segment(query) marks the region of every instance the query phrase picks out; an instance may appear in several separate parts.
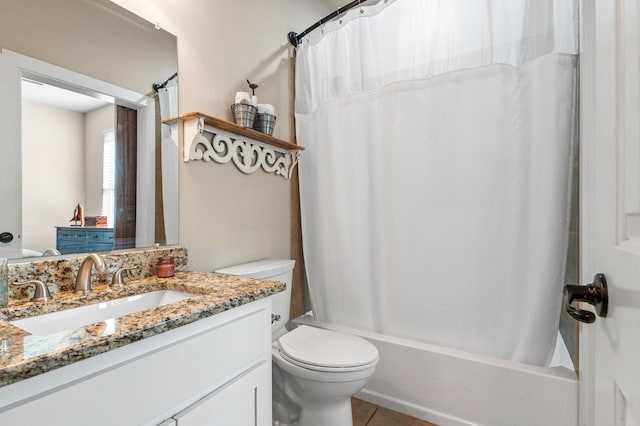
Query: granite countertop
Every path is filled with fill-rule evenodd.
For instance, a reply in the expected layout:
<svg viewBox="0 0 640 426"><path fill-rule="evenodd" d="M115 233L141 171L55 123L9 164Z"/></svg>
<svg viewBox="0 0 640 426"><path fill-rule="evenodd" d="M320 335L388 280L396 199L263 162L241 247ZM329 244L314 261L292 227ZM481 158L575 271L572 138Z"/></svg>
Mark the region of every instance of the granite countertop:
<svg viewBox="0 0 640 426"><path fill-rule="evenodd" d="M71 292L58 292L52 301L44 302L10 301L9 307L0 308L0 386L4 386L143 339L282 291L286 286L282 283L209 273L187 272L178 272L171 278L150 277L129 281L123 288L109 291L107 284L97 285L89 295L77 295ZM9 321L148 292L167 289L191 293L195 295L182 301L117 318L107 326L106 321L96 323L73 330L68 330L46 336L36 336L12 325Z"/></svg>

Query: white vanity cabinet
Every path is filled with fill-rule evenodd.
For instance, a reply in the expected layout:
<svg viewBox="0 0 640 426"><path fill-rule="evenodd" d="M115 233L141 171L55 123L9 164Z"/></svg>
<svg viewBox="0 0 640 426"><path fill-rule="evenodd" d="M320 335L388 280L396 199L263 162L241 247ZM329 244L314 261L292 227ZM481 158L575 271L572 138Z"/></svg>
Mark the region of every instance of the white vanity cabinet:
<svg viewBox="0 0 640 426"><path fill-rule="evenodd" d="M259 404L258 395L256 384L268 381L270 386L271 381L270 368L265 361L260 365L237 378L220 389L214 391L201 400L172 417L177 422L177 426L195 426L211 424L222 425L251 425L264 424L258 418L270 418L270 411L266 413L267 406ZM208 420L215 419L213 423Z"/></svg>
<svg viewBox="0 0 640 426"><path fill-rule="evenodd" d="M270 299L261 299L197 321L43 374L0 388L0 424L7 425L175 425L179 426L202 425L264 426L271 425L271 330L270 326L271 304Z"/></svg>

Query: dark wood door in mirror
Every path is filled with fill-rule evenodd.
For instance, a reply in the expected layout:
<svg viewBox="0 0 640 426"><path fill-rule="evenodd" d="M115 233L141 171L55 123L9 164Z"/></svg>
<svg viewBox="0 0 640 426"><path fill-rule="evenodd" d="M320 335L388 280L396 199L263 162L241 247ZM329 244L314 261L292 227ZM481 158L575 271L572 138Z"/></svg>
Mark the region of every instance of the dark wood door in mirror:
<svg viewBox="0 0 640 426"><path fill-rule="evenodd" d="M137 147L137 111L129 108L118 105L116 109L116 144L115 177L116 181L115 204L115 248L118 249L135 247L136 239L136 197L137 187L136 183Z"/></svg>

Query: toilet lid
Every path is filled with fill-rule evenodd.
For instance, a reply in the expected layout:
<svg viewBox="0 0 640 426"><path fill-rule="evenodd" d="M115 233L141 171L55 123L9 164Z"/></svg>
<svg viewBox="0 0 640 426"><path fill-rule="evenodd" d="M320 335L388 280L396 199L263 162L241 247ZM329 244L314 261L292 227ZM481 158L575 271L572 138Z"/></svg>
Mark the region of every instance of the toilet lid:
<svg viewBox="0 0 640 426"><path fill-rule="evenodd" d="M289 359L311 366L335 368L344 368L364 366L377 362L378 358L378 352L375 346L363 338L338 332L302 325L279 338L280 352Z"/></svg>

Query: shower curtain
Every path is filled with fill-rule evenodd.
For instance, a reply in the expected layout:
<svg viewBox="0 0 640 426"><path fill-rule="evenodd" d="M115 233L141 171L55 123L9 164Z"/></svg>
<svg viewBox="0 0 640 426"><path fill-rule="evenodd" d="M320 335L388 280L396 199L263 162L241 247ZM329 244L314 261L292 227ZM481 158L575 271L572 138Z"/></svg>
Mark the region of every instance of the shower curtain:
<svg viewBox="0 0 640 426"><path fill-rule="evenodd" d="M554 349L560 311L569 220L570 170L575 112L577 33L577 3L567 0L395 0L358 8L308 37L298 49L296 63L296 122L298 143L305 147L299 166L304 254L314 316L324 321L535 365L547 365Z"/></svg>

